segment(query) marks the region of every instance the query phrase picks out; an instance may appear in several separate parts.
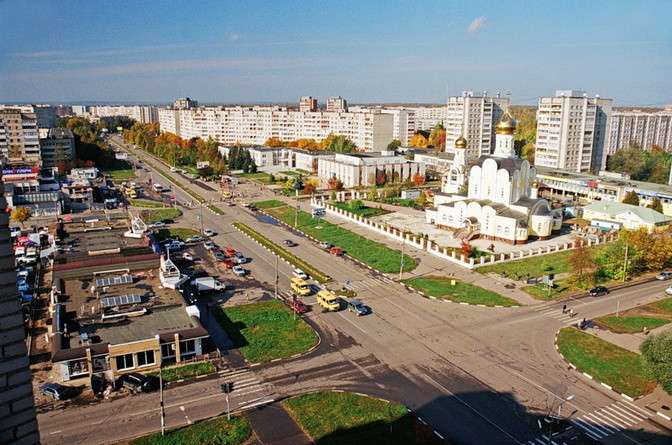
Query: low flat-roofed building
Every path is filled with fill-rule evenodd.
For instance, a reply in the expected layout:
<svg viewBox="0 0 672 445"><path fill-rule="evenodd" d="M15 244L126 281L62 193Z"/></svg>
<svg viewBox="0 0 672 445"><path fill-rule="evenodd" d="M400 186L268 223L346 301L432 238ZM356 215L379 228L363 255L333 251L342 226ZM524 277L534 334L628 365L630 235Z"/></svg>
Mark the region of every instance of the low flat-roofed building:
<svg viewBox="0 0 672 445"><path fill-rule="evenodd" d="M393 151L384 151L380 152L352 153L335 153L333 158L318 159L318 176L322 186L326 186L330 178L335 177L341 181L345 188L376 185L376 176L381 173L385 175L388 183L401 183L412 180L416 174L425 175L425 164L409 161L404 156L398 155Z"/></svg>
<svg viewBox="0 0 672 445"><path fill-rule="evenodd" d="M646 228L649 232L662 231L668 228L672 222L672 218L664 215L652 209L633 205L616 202L601 202L595 201L583 207L583 218L591 221L591 225L594 225L609 229L615 228L613 223L617 223L622 227L626 229L635 230L641 228Z"/></svg>
<svg viewBox="0 0 672 445"><path fill-rule="evenodd" d="M93 202L93 187L89 178L83 174L71 173L67 178L65 182L62 186L62 190L66 199L65 203L67 208L71 210L86 210L90 208Z"/></svg>

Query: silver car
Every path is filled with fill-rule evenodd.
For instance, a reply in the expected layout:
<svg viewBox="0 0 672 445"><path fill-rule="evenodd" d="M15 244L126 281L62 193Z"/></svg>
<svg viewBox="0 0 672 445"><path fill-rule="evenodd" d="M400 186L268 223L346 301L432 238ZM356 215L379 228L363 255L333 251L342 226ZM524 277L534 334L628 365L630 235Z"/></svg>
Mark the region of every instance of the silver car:
<svg viewBox="0 0 672 445"><path fill-rule="evenodd" d="M672 272L670 271L665 271L660 273L655 277L659 280L665 280L672 279Z"/></svg>

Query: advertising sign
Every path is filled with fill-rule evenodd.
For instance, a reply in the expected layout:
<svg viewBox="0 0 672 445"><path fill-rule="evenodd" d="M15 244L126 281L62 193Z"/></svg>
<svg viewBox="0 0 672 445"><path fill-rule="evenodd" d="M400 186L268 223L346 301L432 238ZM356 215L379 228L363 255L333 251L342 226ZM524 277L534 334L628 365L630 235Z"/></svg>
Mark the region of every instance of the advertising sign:
<svg viewBox="0 0 672 445"><path fill-rule="evenodd" d="M3 175L20 174L28 174L37 173L39 169L35 168L26 167L22 168L17 168L3 169L2 172Z"/></svg>
<svg viewBox="0 0 672 445"><path fill-rule="evenodd" d="M312 209L312 217L315 218L324 218L326 213L326 209L323 207L316 207Z"/></svg>

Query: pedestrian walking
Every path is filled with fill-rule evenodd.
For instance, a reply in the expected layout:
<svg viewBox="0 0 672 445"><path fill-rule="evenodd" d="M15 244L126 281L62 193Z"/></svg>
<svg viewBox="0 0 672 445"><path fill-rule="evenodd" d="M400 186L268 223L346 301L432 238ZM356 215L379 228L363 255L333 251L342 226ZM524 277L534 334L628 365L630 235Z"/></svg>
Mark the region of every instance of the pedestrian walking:
<svg viewBox="0 0 672 445"><path fill-rule="evenodd" d="M564 315L567 311L567 305L565 305L567 304L563 305L562 311Z"/></svg>
<svg viewBox="0 0 672 445"><path fill-rule="evenodd" d="M575 313L572 307L569 311L569 316L571 317L575 316Z"/></svg>

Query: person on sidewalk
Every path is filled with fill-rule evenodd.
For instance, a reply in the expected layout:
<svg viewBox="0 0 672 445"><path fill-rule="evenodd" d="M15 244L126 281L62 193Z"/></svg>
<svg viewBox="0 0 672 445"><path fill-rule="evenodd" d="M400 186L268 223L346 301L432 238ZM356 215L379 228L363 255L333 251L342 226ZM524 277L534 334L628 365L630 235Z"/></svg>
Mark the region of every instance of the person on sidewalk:
<svg viewBox="0 0 672 445"><path fill-rule="evenodd" d="M567 305L565 305L567 304L563 305L562 312L564 315L567 311Z"/></svg>

